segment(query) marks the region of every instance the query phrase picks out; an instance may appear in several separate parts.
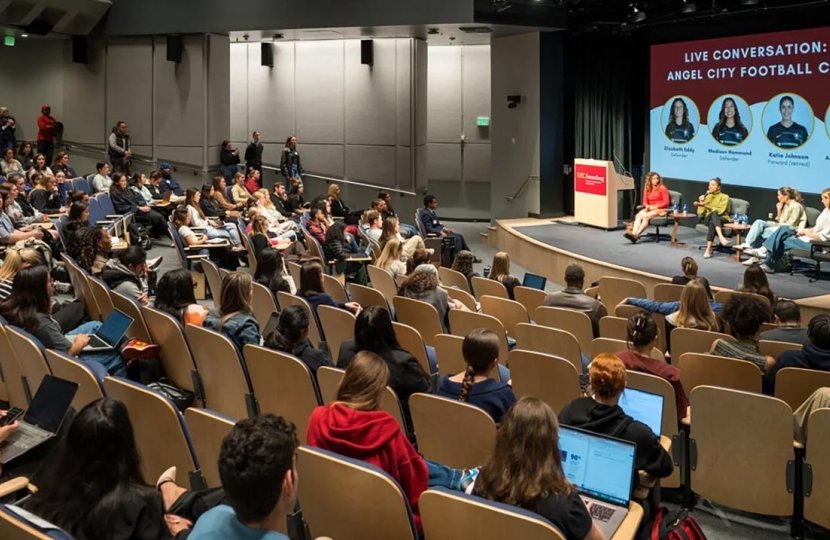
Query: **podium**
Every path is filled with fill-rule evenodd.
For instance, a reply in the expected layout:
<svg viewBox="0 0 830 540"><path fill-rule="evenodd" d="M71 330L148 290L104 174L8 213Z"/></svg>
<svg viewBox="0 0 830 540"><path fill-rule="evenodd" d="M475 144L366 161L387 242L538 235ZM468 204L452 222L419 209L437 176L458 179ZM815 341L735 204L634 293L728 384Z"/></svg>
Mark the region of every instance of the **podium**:
<svg viewBox="0 0 830 540"><path fill-rule="evenodd" d="M613 162L609 161L578 158L574 162L574 208L575 220L580 223L604 229L613 229L618 227L618 191L635 189L633 178L616 172Z"/></svg>

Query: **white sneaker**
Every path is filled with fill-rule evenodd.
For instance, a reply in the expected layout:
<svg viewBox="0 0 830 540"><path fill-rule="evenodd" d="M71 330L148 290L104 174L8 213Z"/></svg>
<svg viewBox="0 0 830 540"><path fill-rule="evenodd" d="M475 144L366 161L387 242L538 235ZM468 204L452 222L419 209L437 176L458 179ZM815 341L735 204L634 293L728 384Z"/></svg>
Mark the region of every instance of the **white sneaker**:
<svg viewBox="0 0 830 540"><path fill-rule="evenodd" d="M739 250L746 250L750 248L750 246L748 243L744 242L743 243L735 245L734 248L734 249Z"/></svg>
<svg viewBox="0 0 830 540"><path fill-rule="evenodd" d="M760 262L760 259L757 257L752 257L747 260L741 263L745 266L751 266Z"/></svg>
<svg viewBox="0 0 830 540"><path fill-rule="evenodd" d="M768 249L764 246L759 247L756 251L757 256L761 258L765 258L768 254Z"/></svg>
<svg viewBox="0 0 830 540"><path fill-rule="evenodd" d="M760 252L760 248L749 248L743 250L743 253L752 257L761 257L762 255Z"/></svg>

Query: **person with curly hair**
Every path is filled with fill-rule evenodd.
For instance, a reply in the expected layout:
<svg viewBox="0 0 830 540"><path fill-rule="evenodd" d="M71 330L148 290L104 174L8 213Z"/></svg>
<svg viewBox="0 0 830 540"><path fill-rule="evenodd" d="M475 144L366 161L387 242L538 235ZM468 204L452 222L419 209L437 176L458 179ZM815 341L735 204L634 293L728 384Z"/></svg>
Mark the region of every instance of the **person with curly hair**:
<svg viewBox="0 0 830 540"><path fill-rule="evenodd" d="M426 302L434 306L438 313L444 333L449 333L449 327L448 314L450 309L469 310L462 302L449 298L448 293L440 287L437 269L432 264L420 264L406 279L398 290L398 295Z"/></svg>
<svg viewBox="0 0 830 540"><path fill-rule="evenodd" d="M724 306L721 312L721 317L727 322L731 335L735 337L735 341L717 339L711 344L710 352L715 355L746 360L756 364L763 373L768 373L775 363L776 359L761 352L759 346L759 339L761 324L772 321L772 315L769 304L757 296L750 294L733 294Z"/></svg>
<svg viewBox="0 0 830 540"><path fill-rule="evenodd" d="M107 263L112 247L111 235L107 229L89 226L83 229L77 233L79 238L77 263L85 270L94 276L100 274L103 270Z"/></svg>
<svg viewBox="0 0 830 540"><path fill-rule="evenodd" d="M473 264L476 258L472 252L465 250L461 250L456 256L451 266L452 270L458 271L466 277L470 290L473 290L472 279L474 277L480 277L480 274L474 271Z"/></svg>

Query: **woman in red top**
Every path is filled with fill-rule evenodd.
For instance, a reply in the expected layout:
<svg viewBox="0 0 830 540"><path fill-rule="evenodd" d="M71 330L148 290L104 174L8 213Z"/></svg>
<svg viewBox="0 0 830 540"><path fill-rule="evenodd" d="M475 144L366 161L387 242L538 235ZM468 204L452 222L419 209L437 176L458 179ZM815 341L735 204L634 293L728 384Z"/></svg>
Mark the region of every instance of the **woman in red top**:
<svg viewBox="0 0 830 540"><path fill-rule="evenodd" d="M662 182L661 176L655 172L649 172L646 176L642 204L643 208L637 213L631 231L625 233L625 237L629 239L632 243L636 243L643 232L648 226L651 219L658 216L664 216L670 204L670 198L669 191Z"/></svg>

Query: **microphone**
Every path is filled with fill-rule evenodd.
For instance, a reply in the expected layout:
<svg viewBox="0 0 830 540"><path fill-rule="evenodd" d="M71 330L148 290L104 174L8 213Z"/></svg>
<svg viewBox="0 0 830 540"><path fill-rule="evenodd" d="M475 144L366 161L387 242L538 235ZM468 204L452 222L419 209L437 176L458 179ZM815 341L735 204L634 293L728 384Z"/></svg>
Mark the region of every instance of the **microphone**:
<svg viewBox="0 0 830 540"><path fill-rule="evenodd" d="M614 159L616 165L619 165L621 169L623 174L630 176L630 174L627 170L622 162L618 157L616 154L615 150L612 150L612 155Z"/></svg>

